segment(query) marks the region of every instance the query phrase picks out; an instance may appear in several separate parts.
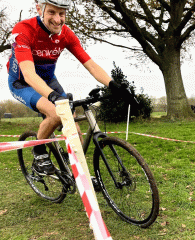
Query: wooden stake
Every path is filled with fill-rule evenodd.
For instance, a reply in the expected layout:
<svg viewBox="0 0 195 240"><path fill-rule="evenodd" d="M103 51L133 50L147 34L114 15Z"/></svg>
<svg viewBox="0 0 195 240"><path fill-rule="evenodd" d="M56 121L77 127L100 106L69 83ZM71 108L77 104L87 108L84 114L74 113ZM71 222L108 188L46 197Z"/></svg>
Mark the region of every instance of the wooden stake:
<svg viewBox="0 0 195 240"><path fill-rule="evenodd" d="M64 100L60 100L55 102L56 106L56 112L57 114L61 119L63 127L62 132L65 137L67 137L70 144L78 159L79 160L85 174L92 189L92 191L94 195L94 197L98 206L98 204L95 192L91 179L88 167L83 150L82 145L80 141L76 126L74 120L70 107L68 98Z"/></svg>

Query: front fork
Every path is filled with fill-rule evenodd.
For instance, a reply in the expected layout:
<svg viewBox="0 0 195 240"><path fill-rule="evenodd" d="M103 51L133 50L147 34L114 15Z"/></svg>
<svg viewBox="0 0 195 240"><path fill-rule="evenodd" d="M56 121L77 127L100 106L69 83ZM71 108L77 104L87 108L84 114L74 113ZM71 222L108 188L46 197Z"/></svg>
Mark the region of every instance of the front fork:
<svg viewBox="0 0 195 240"><path fill-rule="evenodd" d="M93 139L94 143L100 154L109 173L112 178L117 189L122 189L124 185L125 186L129 186L132 185L132 180L128 172L124 166L122 161L116 150L113 145L109 145L110 150L111 150L114 155L115 159L117 159L118 163L121 168L119 168L120 172L120 176L122 180L121 182L118 182L115 177L111 169L109 164L108 163L105 155L103 151L103 147L101 143L101 140L98 140L98 138L102 138L100 139L107 137L106 133L98 132L96 134L95 132Z"/></svg>
<svg viewBox="0 0 195 240"><path fill-rule="evenodd" d="M107 135L106 134L101 132L94 116L92 112L92 111L87 108L86 110L85 108L85 115L88 121L90 127L89 127L85 140L83 147L84 154L85 152L86 154L89 145L90 139L91 141L91 137L93 134L93 141L96 147L99 151L102 158L114 182L116 187L118 186L117 182L113 174L104 154L100 145L100 141L97 139L102 138L100 139L107 137Z"/></svg>
<svg viewBox="0 0 195 240"><path fill-rule="evenodd" d="M111 169L103 152L100 143L101 139L99 142L98 138L104 138L108 136L106 134L101 132L98 132L94 134L93 141L101 156L104 162L109 173L113 180L116 187L117 188L119 188L119 186L118 182L117 182L115 177L114 174L113 174ZM112 152L113 150L115 151L113 147L111 146L110 145Z"/></svg>

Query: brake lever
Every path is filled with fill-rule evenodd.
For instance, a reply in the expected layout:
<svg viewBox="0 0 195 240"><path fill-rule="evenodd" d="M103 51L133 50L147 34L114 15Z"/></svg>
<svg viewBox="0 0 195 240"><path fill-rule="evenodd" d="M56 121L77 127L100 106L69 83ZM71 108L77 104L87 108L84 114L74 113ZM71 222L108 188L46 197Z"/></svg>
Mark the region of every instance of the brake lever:
<svg viewBox="0 0 195 240"><path fill-rule="evenodd" d="M126 89L126 90L131 94L132 98L135 102L138 106L139 104L139 102L136 97L132 92L128 86Z"/></svg>

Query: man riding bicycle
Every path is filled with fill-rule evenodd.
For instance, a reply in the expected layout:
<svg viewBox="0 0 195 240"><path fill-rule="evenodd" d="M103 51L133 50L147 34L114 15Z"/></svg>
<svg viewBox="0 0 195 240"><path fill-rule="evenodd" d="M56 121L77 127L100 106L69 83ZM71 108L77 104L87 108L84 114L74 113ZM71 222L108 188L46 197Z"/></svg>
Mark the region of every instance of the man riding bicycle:
<svg viewBox="0 0 195 240"><path fill-rule="evenodd" d="M66 94L57 80L55 74L56 63L61 53L66 47L83 65L92 75L97 81L107 86L116 94L121 93L122 96L125 90L119 85L114 82L101 67L94 62L82 47L79 40L71 30L65 25L66 13L70 5L70 0L35 0L38 16L21 22L17 23L12 32L12 53L7 65L9 76L9 87L12 94L15 98L30 108L45 115L45 119L40 124L37 135L37 139L47 139L52 133L61 123L61 119L57 116L54 103L57 100L68 98ZM34 146L33 154L34 158L33 166L36 171L48 174L52 174L55 169L51 161L44 145ZM79 127L77 126L78 132Z"/></svg>

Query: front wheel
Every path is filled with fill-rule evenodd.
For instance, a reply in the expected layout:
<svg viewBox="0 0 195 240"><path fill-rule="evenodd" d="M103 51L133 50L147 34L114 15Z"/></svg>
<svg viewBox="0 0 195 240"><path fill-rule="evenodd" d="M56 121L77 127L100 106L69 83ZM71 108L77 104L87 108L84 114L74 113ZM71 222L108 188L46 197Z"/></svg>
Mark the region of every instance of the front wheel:
<svg viewBox="0 0 195 240"><path fill-rule="evenodd" d="M60 168L57 163L56 159L58 156L58 154L52 144L48 144L47 146L46 144L46 149L49 154L50 158L57 169L56 170L56 174L50 175L42 175L37 173L32 167L33 160L34 158L32 152L32 147L17 150L19 161L21 168L22 172L24 175L28 183L32 188L35 192L37 194L41 197L47 200L49 200L53 202L58 203L62 202L66 195L66 192L63 185L61 179L60 181L61 173ZM36 140L37 136L35 132L29 131L27 132L26 132L20 136L19 141L25 141Z"/></svg>
<svg viewBox="0 0 195 240"><path fill-rule="evenodd" d="M158 190L153 176L147 164L138 152L128 143L121 139L110 137L105 137L99 142L102 152L102 154L97 147L94 152L94 169L96 177L106 200L113 210L125 221L145 228L149 226L154 222L158 215L159 209L159 199Z"/></svg>

